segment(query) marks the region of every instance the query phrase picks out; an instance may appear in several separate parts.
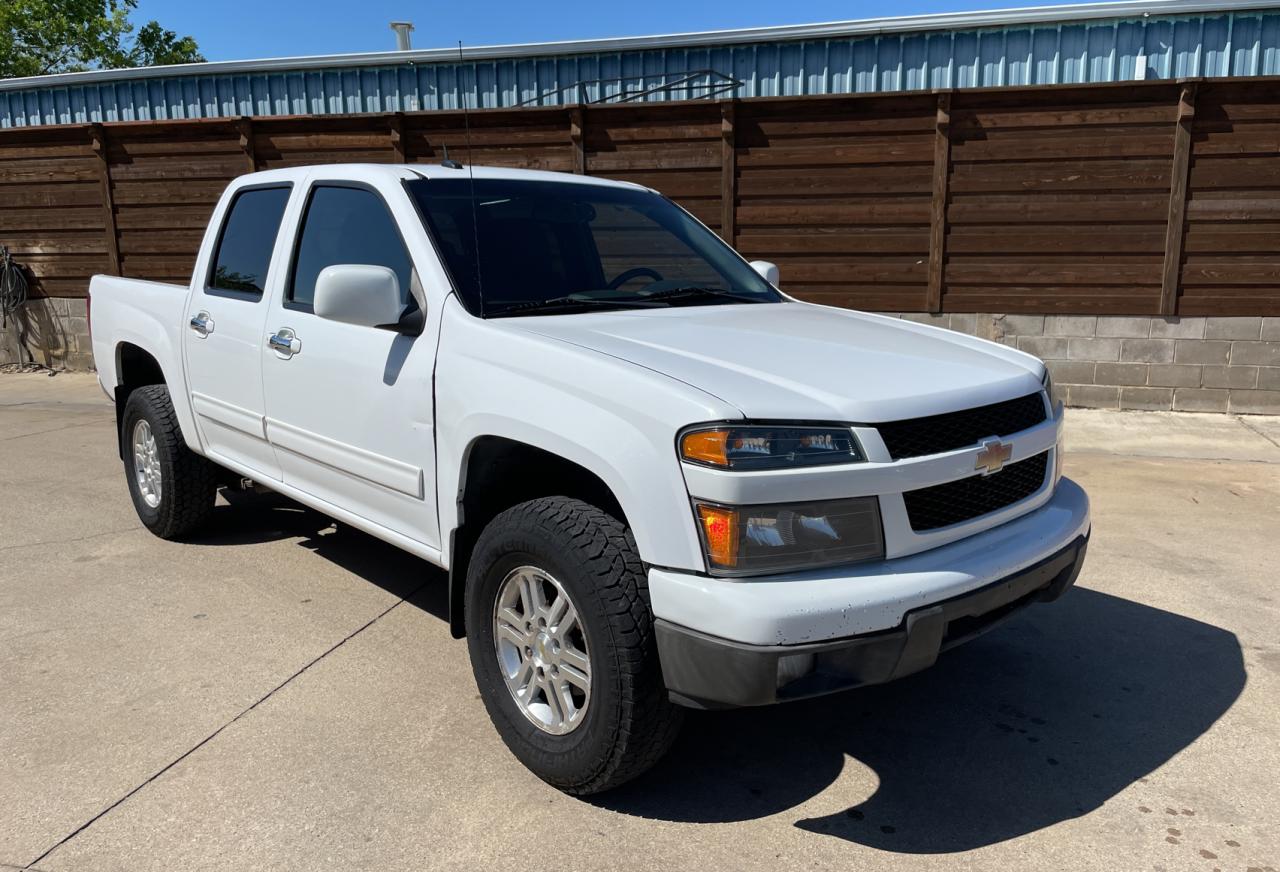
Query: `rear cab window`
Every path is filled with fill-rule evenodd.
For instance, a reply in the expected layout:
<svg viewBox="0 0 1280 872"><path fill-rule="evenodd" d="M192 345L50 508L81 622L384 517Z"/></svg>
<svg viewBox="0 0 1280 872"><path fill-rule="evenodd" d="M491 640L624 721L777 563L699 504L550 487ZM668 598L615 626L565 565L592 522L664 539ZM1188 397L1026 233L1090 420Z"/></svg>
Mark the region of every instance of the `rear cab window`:
<svg viewBox="0 0 1280 872"><path fill-rule="evenodd" d="M235 195L224 220L206 283L206 293L254 301L261 299L273 251L291 191L288 185L246 188Z"/></svg>

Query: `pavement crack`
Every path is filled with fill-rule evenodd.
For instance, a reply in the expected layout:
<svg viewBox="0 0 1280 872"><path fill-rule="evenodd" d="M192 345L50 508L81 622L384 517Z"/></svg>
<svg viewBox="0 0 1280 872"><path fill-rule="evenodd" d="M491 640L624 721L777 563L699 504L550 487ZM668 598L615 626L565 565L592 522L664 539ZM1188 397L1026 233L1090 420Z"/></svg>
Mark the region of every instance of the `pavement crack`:
<svg viewBox="0 0 1280 872"><path fill-rule="evenodd" d="M130 527L116 530L111 530L63 540L49 540L0 546L0 553L18 549L29 548L51 545L67 545L86 541L107 536L123 534L143 529L139 524Z"/></svg>
<svg viewBox="0 0 1280 872"><path fill-rule="evenodd" d="M1230 463L1268 465L1276 465L1277 461L1272 459L1201 455L1196 456L1148 453L1134 453L1130 451L1093 448L1072 449L1065 450L1066 458L1072 455L1117 457L1140 460L1181 461L1192 463Z"/></svg>
<svg viewBox="0 0 1280 872"><path fill-rule="evenodd" d="M72 840L177 765L214 739L224 731L245 717L299 677L418 593L428 583L424 582L415 588L307 663L269 691L184 752L141 782L42 853L23 868L29 869L42 861L55 851Z"/></svg>
<svg viewBox="0 0 1280 872"><path fill-rule="evenodd" d="M1277 447L1280 447L1280 441L1278 441L1265 432L1259 429L1248 421L1244 416L1235 416L1235 419L1243 426L1251 432L1261 437Z"/></svg>
<svg viewBox="0 0 1280 872"><path fill-rule="evenodd" d="M21 434L0 438L0 442L4 442L33 437L91 425L98 426L100 422L83 422L56 427L44 430Z"/></svg>

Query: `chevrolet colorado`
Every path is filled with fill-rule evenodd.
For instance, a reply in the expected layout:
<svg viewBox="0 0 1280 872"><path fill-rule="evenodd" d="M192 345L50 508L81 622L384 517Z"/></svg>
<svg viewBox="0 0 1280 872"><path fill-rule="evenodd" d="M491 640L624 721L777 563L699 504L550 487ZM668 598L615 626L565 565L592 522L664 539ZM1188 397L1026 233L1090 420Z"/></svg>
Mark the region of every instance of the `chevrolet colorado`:
<svg viewBox="0 0 1280 872"><path fill-rule="evenodd" d="M683 708L769 704L880 682L912 673L1030 603L1058 598L1080 571L1090 531L1088 497L1060 472L1062 415L1041 362L1011 348L912 322L799 302L779 291L776 265L745 260L684 210L650 188L598 178L446 164L442 166L333 165L258 172L232 181L214 210L187 287L103 275L91 279L93 348L101 385L116 404L119 447L132 500L144 525L161 538L187 537L210 515L218 488L253 481L448 569L450 629L467 640L474 676L490 718L515 756L550 784L579 795L609 789L650 767L674 741Z"/></svg>

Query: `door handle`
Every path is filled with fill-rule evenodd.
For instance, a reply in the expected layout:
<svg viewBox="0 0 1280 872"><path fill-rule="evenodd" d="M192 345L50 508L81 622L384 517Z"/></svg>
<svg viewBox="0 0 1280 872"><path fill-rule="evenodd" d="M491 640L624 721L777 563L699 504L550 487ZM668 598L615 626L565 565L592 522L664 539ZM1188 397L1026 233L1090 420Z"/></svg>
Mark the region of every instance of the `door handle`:
<svg viewBox="0 0 1280 872"><path fill-rule="evenodd" d="M192 331L203 337L214 331L214 323L208 312L202 311L190 319L189 325Z"/></svg>
<svg viewBox="0 0 1280 872"><path fill-rule="evenodd" d="M268 337L268 346L282 359L288 359L301 351L301 342L291 328L280 328L276 333Z"/></svg>

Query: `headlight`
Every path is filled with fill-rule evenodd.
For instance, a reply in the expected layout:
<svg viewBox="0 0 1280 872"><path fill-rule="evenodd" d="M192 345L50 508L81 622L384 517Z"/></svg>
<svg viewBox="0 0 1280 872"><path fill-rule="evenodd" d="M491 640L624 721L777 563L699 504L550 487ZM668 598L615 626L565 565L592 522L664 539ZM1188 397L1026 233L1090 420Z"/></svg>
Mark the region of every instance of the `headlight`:
<svg viewBox="0 0 1280 872"><path fill-rule="evenodd" d="M877 500L874 496L817 502L731 507L695 501L699 531L710 571L718 575L748 575L781 572L879 559L884 556L883 538Z"/></svg>
<svg viewBox="0 0 1280 872"><path fill-rule="evenodd" d="M1051 373L1046 365L1042 380L1043 388L1048 398L1050 407L1054 408L1053 387L1053 382Z"/></svg>
<svg viewBox="0 0 1280 872"><path fill-rule="evenodd" d="M692 429L680 435L679 446L682 460L731 470L757 470L857 462L866 459L851 429L836 427L805 427L750 425L739 426L719 425Z"/></svg>

